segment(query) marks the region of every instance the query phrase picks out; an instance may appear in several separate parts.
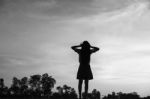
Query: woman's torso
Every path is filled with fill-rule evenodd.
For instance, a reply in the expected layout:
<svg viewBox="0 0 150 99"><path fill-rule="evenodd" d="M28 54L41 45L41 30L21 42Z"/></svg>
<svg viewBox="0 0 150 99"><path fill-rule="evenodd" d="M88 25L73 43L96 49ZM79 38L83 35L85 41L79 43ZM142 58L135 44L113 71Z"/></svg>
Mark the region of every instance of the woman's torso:
<svg viewBox="0 0 150 99"><path fill-rule="evenodd" d="M91 56L90 50L88 51L83 51L81 50L79 54L79 61L80 65L89 65L90 63L90 54Z"/></svg>

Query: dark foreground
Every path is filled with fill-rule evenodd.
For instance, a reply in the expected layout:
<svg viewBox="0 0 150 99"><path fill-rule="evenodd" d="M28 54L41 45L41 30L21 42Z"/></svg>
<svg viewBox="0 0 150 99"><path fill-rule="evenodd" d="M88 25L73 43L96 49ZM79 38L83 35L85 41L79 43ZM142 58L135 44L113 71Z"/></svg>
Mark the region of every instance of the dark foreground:
<svg viewBox="0 0 150 99"><path fill-rule="evenodd" d="M0 78L0 99L77 99L78 97L77 93L74 88L65 84L66 85L61 86L57 86L56 89L58 91L54 92L51 90L53 89L55 84L56 84L56 80L51 76L50 77L48 73L44 73L46 74L38 75L40 74L32 75L29 77L24 77L20 79L19 79L16 77L15 76L12 80L12 83L10 87L5 86L4 79L2 78ZM150 96L145 97L141 97L135 92L129 93L117 92L119 93L112 92L112 93L102 97L100 91L96 90L98 89L93 89L93 91L89 93L86 99L150 99ZM84 94L83 92L83 96L85 96Z"/></svg>
<svg viewBox="0 0 150 99"><path fill-rule="evenodd" d="M102 97L101 96L100 94L93 93L89 93L86 99L150 99L150 96L144 97L140 97L136 92L128 93L124 93L120 92L118 93L112 92L112 93ZM63 93L63 94L58 93L54 93L50 96L0 96L0 99L79 99L76 97L78 96L74 94L70 95L72 94L67 94ZM84 96L84 94L82 95ZM82 98L84 99L86 98Z"/></svg>

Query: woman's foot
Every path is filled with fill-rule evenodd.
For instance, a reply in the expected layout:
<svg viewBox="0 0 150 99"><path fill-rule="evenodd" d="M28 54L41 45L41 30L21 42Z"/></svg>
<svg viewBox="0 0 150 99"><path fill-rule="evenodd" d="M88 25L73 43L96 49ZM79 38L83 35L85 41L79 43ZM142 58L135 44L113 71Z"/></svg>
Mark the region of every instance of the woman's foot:
<svg viewBox="0 0 150 99"><path fill-rule="evenodd" d="M77 98L80 99L81 99L81 97Z"/></svg>
<svg viewBox="0 0 150 99"><path fill-rule="evenodd" d="M79 95L79 99L81 99L81 95Z"/></svg>

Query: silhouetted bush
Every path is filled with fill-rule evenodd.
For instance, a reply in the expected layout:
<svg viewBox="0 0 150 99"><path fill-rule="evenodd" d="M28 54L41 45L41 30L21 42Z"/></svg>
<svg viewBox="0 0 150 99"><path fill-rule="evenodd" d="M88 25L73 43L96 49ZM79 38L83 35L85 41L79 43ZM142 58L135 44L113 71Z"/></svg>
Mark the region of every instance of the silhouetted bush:
<svg viewBox="0 0 150 99"><path fill-rule="evenodd" d="M112 94L109 94L102 99L141 99L139 95L135 92L129 93L124 93L120 92L116 94L115 92L112 92Z"/></svg>
<svg viewBox="0 0 150 99"><path fill-rule="evenodd" d="M77 94L74 88L71 87L65 84L66 85L56 87L57 91L58 92L52 92L52 88L53 90L55 83L56 85L56 80L51 76L50 76L46 73L42 75L33 75L28 78L29 77L24 77L20 79L16 78L18 77L13 77L11 85L9 89L6 85L5 87L4 79L2 77L0 80L0 99L77 99ZM107 95L102 98L105 99L150 99L150 96L144 97L140 97L136 92L128 93L124 93L120 92L118 93L112 92L112 93ZM101 99L101 95L99 91L95 89L92 89L94 90L90 93L88 93L88 99ZM84 92L83 95L84 97Z"/></svg>

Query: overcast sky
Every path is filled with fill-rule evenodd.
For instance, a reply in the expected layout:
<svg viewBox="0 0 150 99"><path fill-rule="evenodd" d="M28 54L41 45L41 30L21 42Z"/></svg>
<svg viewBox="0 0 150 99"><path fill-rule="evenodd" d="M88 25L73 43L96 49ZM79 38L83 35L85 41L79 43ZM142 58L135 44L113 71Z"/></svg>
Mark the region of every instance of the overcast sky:
<svg viewBox="0 0 150 99"><path fill-rule="evenodd" d="M100 47L100 51L92 55L91 62L91 66L95 80L90 81L90 91L95 88L101 91L104 95L113 91L133 92L134 91L138 92L141 96L150 95L150 38L150 11L149 0L0 0L0 77L4 78L6 84L10 86L12 77L16 76L16 77L20 78L25 76L29 77L30 75L48 73L56 79L58 85L67 84L77 89L77 84L76 75L78 67L78 55L70 49L70 46L80 44L83 40L87 40L94 46Z"/></svg>

